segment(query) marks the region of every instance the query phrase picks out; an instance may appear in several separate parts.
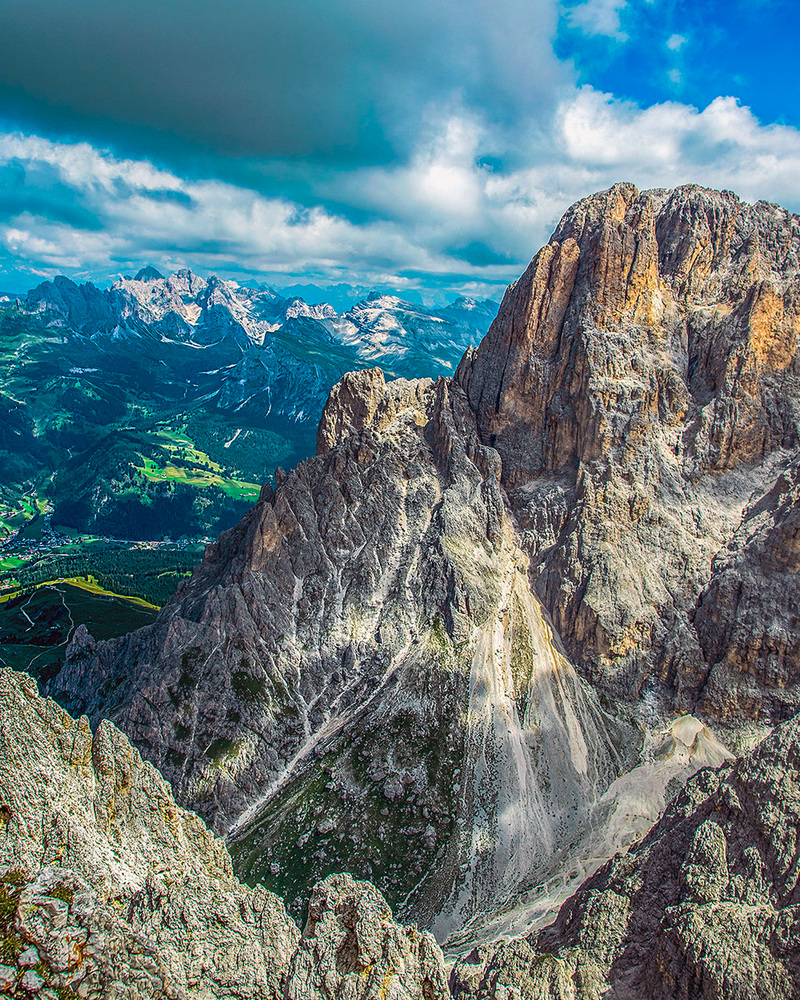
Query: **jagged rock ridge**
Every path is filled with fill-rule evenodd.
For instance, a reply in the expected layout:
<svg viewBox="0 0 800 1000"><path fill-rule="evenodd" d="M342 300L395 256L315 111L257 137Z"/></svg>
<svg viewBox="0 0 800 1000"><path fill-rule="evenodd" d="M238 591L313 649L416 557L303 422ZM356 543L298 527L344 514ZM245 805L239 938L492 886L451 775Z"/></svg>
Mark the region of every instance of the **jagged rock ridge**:
<svg viewBox="0 0 800 1000"><path fill-rule="evenodd" d="M269 286L249 287L211 275L206 279L184 268L166 277L151 267L144 267L132 278L120 278L105 290L88 283L79 285L62 275L40 284L17 303L24 312L37 315L72 339L81 339L95 348L102 361L146 344L148 350L188 368L193 357L197 363L198 384L222 409L272 413L290 420L317 419L331 384L327 372L378 363L398 375L452 373L466 346L477 341L497 310L496 302L460 298L440 310L406 302L396 295L373 293L341 314L327 303L312 305L297 297L285 297Z"/></svg>
<svg viewBox="0 0 800 1000"><path fill-rule="evenodd" d="M365 1000L445 1000L447 990L441 953L430 935L396 925L384 900L374 888L344 875L333 876L315 888L302 936L277 897L259 887L252 891L234 879L228 852L195 815L177 807L166 783L111 724L103 721L93 735L85 717L76 722L56 705L39 697L32 679L2 668L0 672L0 824L0 990L13 996L151 998L159 997L260 998L264 1000L311 1000L342 995Z"/></svg>
<svg viewBox="0 0 800 1000"><path fill-rule="evenodd" d="M319 425L318 455L287 475L233 531L223 536L153 627L114 643L96 645L82 634L53 688L60 699L96 718L109 715L168 777L180 801L196 807L222 831L236 823L232 846L241 872L302 897L310 880L357 856L363 870L408 911L443 933L573 868L619 776L635 763L643 738L634 719L656 728L686 707L723 722L732 738L790 715L798 708L792 587L772 587L778 632L756 621L757 596L774 571L757 553L784 535L793 538L792 462L798 446L797 283L800 226L782 209L692 187L643 193L621 185L576 204L506 298L478 352L466 354L454 380L386 382L378 371L348 375L332 394ZM722 597L738 574L747 578L731 645ZM762 639L741 659L754 627ZM660 804L666 788L652 777Z"/></svg>

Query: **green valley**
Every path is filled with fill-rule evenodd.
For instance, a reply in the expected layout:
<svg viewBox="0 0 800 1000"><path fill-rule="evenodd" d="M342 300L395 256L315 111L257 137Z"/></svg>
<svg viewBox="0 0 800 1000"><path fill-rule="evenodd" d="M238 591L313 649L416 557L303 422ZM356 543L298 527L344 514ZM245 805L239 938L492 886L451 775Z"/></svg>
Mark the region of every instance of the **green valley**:
<svg viewBox="0 0 800 1000"><path fill-rule="evenodd" d="M55 583L12 599L2 606L0 617L0 646L3 660L12 668L30 673L40 681L45 681L57 673L63 658L65 647L79 625L85 625L96 639L113 638L154 621L157 610L144 604L67 582Z"/></svg>

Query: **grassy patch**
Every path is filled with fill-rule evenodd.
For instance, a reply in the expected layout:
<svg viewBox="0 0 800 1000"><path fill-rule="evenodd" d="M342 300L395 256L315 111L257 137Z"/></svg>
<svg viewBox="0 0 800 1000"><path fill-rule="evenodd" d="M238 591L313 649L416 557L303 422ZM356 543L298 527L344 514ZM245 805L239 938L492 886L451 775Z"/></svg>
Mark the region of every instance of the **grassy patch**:
<svg viewBox="0 0 800 1000"><path fill-rule="evenodd" d="M267 695L267 686L265 681L242 671L235 671L232 676L232 688L237 697L247 701L256 701L265 699Z"/></svg>
<svg viewBox="0 0 800 1000"><path fill-rule="evenodd" d="M160 467L151 459L142 456L143 465L137 468L146 479L152 482L177 483L198 488L216 486L229 496L234 498L253 502L257 499L261 485L226 478L212 468L188 467L170 463Z"/></svg>
<svg viewBox="0 0 800 1000"><path fill-rule="evenodd" d="M151 623L156 615L155 609L118 597L112 597L66 584L41 589L0 605L0 656L10 668L27 671L42 682L56 675L62 664L66 644L76 626L84 623L96 639L110 639Z"/></svg>
<svg viewBox="0 0 800 1000"><path fill-rule="evenodd" d="M7 573L27 564L31 560L18 556L9 555L11 556L0 557L0 573Z"/></svg>
<svg viewBox="0 0 800 1000"><path fill-rule="evenodd" d="M27 882L27 876L20 869L13 869L4 875L0 883L0 960L4 962L13 961L24 949L24 943L14 930L13 926L23 885Z"/></svg>
<svg viewBox="0 0 800 1000"><path fill-rule="evenodd" d="M230 757L235 749L235 741L222 737L215 740L210 744L205 753L206 757L215 762L222 762Z"/></svg>
<svg viewBox="0 0 800 1000"><path fill-rule="evenodd" d="M74 891L68 886L62 883L60 883L51 890L49 894L52 897L60 900L68 905L72 904L74 900Z"/></svg>
<svg viewBox="0 0 800 1000"><path fill-rule="evenodd" d="M246 829L228 844L237 874L248 884L260 883L286 900L293 916L298 917L312 885L333 872L345 870L375 883L393 906L419 887L436 883L438 892L450 874L445 867L458 809L454 777L463 758L465 729L461 720L422 707L450 703L467 682L461 672L443 671L432 664L412 670L406 679L409 691L427 690L422 704L383 714L368 731L346 731L305 762ZM423 842L429 825L435 832L433 845ZM393 778L388 795L384 792L388 778Z"/></svg>
<svg viewBox="0 0 800 1000"><path fill-rule="evenodd" d="M232 476L228 470L197 447L190 437L181 430L172 428L157 431L156 440L161 452L150 456L141 453L142 465L137 468L147 480L154 482L179 483L199 488L216 486L232 498L254 502L260 490L260 484L243 481Z"/></svg>

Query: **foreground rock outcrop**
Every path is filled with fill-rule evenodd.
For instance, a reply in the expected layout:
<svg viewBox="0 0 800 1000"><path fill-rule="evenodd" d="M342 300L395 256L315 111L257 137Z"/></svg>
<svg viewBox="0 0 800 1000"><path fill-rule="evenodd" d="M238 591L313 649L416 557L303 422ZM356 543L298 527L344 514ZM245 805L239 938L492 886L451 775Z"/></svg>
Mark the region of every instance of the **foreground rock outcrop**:
<svg viewBox="0 0 800 1000"><path fill-rule="evenodd" d="M331 394L319 425L317 455L278 480L236 528L222 536L153 626L107 644L80 633L50 691L71 710L113 720L169 780L177 798L229 836L237 869L246 879L280 890L299 911L313 881L353 863L407 913L442 936L551 882L563 884L614 853L582 855L626 773L638 765L651 735L688 710L737 747L800 710L796 567L796 462L800 440L800 222L781 208L691 186L644 192L626 183L575 204L507 297L478 350L465 354L454 379L386 382L379 369L347 375ZM663 805L698 762L666 785L655 779L653 800Z"/></svg>
<svg viewBox="0 0 800 1000"><path fill-rule="evenodd" d="M315 997L411 1000L442 1000L447 994L441 953L430 935L398 926L377 890L346 875L332 876L314 890L302 936L277 897L261 888L250 890L234 878L228 853L197 816L177 807L166 783L111 724L104 721L93 734L85 717L76 722L51 701L40 698L31 678L2 669L0 679L0 991L14 996L143 998L186 997L309 1000Z"/></svg>
<svg viewBox="0 0 800 1000"><path fill-rule="evenodd" d="M625 855L614 858L564 905L555 923L540 932L499 946L476 949L454 969L451 981L454 996L466 1000L620 1000L791 1000L800 996L800 733L800 716L778 727L761 745L735 763L697 774L646 838Z"/></svg>

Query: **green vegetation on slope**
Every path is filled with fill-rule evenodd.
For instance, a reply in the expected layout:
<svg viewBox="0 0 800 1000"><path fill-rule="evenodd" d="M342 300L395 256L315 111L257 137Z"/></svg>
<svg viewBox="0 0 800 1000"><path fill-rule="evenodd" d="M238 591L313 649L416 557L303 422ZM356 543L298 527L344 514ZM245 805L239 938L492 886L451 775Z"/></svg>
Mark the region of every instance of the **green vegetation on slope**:
<svg viewBox="0 0 800 1000"><path fill-rule="evenodd" d="M48 582L81 578L88 582L94 581L102 590L117 595L137 599L158 607L167 602L174 592L180 580L190 575L202 556L202 546L195 545L181 549L172 546L132 547L95 541L50 552L30 562L10 568L5 597L29 593ZM0 591L0 600L5 596Z"/></svg>
<svg viewBox="0 0 800 1000"><path fill-rule="evenodd" d="M219 408L216 398L231 365L242 355L234 344L215 346L205 353L143 336L141 343L102 337L95 340L47 323L47 315L31 314L16 306L0 307L0 465L4 472L0 492L0 543L51 505L53 528L112 538L154 540L213 536L237 522L278 466L290 467L313 451L313 428L269 417L267 412L238 412L236 407Z"/></svg>
<svg viewBox="0 0 800 1000"><path fill-rule="evenodd" d="M41 588L31 593L24 594L0 605L0 659L14 669L28 672L42 683L56 675L62 664L66 645L77 626L84 624L97 640L112 638L148 624L154 620L157 611L122 598L93 593L83 588L64 583Z"/></svg>

